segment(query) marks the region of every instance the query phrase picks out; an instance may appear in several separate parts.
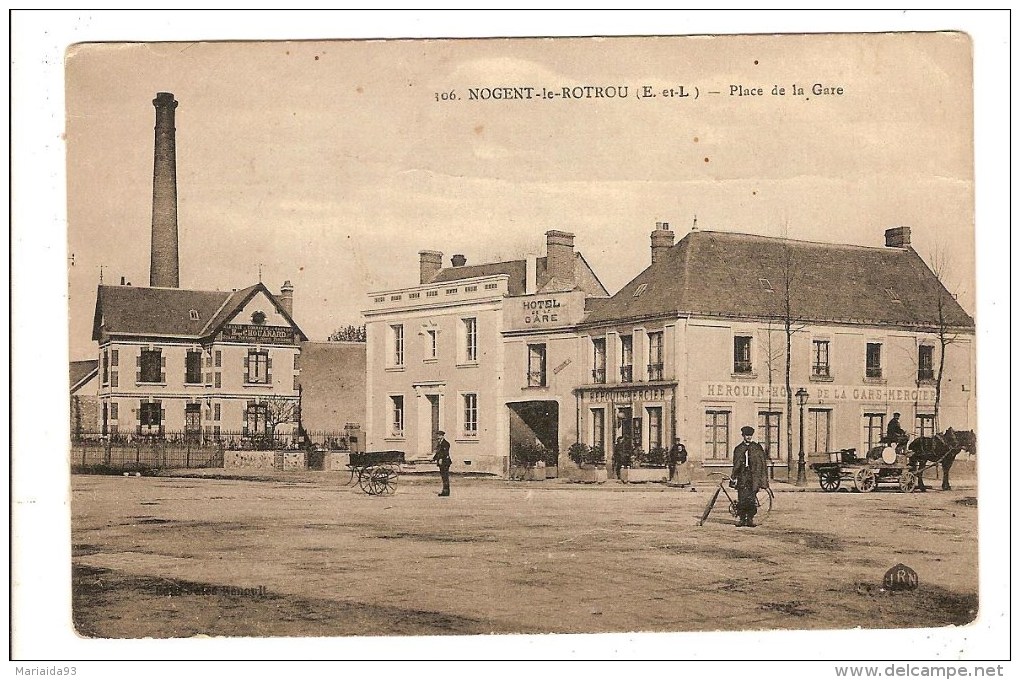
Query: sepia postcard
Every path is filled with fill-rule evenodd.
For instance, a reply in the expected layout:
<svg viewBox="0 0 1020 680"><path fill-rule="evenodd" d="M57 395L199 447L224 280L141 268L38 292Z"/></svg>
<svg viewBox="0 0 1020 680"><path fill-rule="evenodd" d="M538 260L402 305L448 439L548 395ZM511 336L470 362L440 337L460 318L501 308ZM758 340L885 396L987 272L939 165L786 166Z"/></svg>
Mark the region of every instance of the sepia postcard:
<svg viewBox="0 0 1020 680"><path fill-rule="evenodd" d="M974 659L960 639L994 630L1003 592L989 583L994 536L979 532L979 510L1002 490L976 452L987 395L977 396L985 324L979 294L975 187L974 40L962 30L916 32L76 43L65 49L68 396L66 456L56 467L68 476L67 627L77 638L70 656L106 655L142 639L150 656L167 655L160 641L212 637L227 656L286 655L299 638L336 638L349 658L367 658L388 643L399 658L505 657L523 654L610 659L636 638L663 649L628 654L667 659Z"/></svg>

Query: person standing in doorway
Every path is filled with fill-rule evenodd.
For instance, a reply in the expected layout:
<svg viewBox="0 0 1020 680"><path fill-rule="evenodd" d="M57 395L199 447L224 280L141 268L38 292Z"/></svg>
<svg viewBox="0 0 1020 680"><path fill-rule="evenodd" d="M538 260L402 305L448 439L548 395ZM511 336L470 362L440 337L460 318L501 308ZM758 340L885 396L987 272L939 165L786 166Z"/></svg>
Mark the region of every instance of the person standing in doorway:
<svg viewBox="0 0 1020 680"><path fill-rule="evenodd" d="M445 432L441 430L437 432L437 440L435 449L435 453L432 459L438 466L442 481L442 491L437 495L441 497L446 497L450 496L450 476L449 471L452 464L452 460L450 454L450 444L445 438Z"/></svg>
<svg viewBox="0 0 1020 680"><path fill-rule="evenodd" d="M734 458L729 486L736 488L738 493L737 508L738 520L736 527L755 527L754 517L757 512L756 494L759 490L768 488L767 461L765 452L761 445L751 439L755 431L752 426L743 426L741 432L743 441L735 447L733 454Z"/></svg>
<svg viewBox="0 0 1020 680"><path fill-rule="evenodd" d="M676 468L678 464L683 465L687 460L687 452L685 446L681 441L681 439L678 435L667 453L668 481L672 482L676 475Z"/></svg>

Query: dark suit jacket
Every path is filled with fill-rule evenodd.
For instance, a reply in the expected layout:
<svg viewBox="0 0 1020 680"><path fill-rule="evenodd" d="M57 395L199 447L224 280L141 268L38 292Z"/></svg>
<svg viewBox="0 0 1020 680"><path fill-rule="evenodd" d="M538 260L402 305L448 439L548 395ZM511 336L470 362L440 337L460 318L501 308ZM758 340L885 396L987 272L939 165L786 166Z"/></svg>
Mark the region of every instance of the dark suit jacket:
<svg viewBox="0 0 1020 680"><path fill-rule="evenodd" d="M450 467L452 464L452 460L450 454L450 443L444 438L437 443L436 451L432 460L437 463L441 467Z"/></svg>
<svg viewBox="0 0 1020 680"><path fill-rule="evenodd" d="M768 479L768 472L766 455L761 445L756 442L745 443L741 442L734 450L734 457L731 478L736 480L738 488L750 489L754 492L769 486Z"/></svg>

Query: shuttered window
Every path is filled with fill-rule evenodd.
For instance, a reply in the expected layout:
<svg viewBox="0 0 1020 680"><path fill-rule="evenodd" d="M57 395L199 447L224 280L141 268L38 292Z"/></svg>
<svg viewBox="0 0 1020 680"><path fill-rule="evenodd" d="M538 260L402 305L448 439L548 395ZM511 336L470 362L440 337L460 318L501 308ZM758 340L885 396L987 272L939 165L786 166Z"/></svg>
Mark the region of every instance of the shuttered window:
<svg viewBox="0 0 1020 680"><path fill-rule="evenodd" d="M142 350L138 358L138 382L147 383L165 383L165 358L159 349L153 350Z"/></svg>

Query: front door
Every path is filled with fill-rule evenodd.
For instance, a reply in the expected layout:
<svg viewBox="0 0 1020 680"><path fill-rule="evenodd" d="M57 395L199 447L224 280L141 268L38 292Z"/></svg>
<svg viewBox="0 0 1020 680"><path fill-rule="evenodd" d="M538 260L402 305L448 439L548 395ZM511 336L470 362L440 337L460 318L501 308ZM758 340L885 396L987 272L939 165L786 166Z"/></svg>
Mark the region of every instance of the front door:
<svg viewBox="0 0 1020 680"><path fill-rule="evenodd" d="M185 430L188 441L196 441L200 438L201 430L201 404L187 404L185 416Z"/></svg>
<svg viewBox="0 0 1020 680"><path fill-rule="evenodd" d="M430 430L431 438L431 444L430 449L433 456L435 453L435 449L438 433L440 429L440 410L439 395L426 395L430 402L431 414L431 426Z"/></svg>

